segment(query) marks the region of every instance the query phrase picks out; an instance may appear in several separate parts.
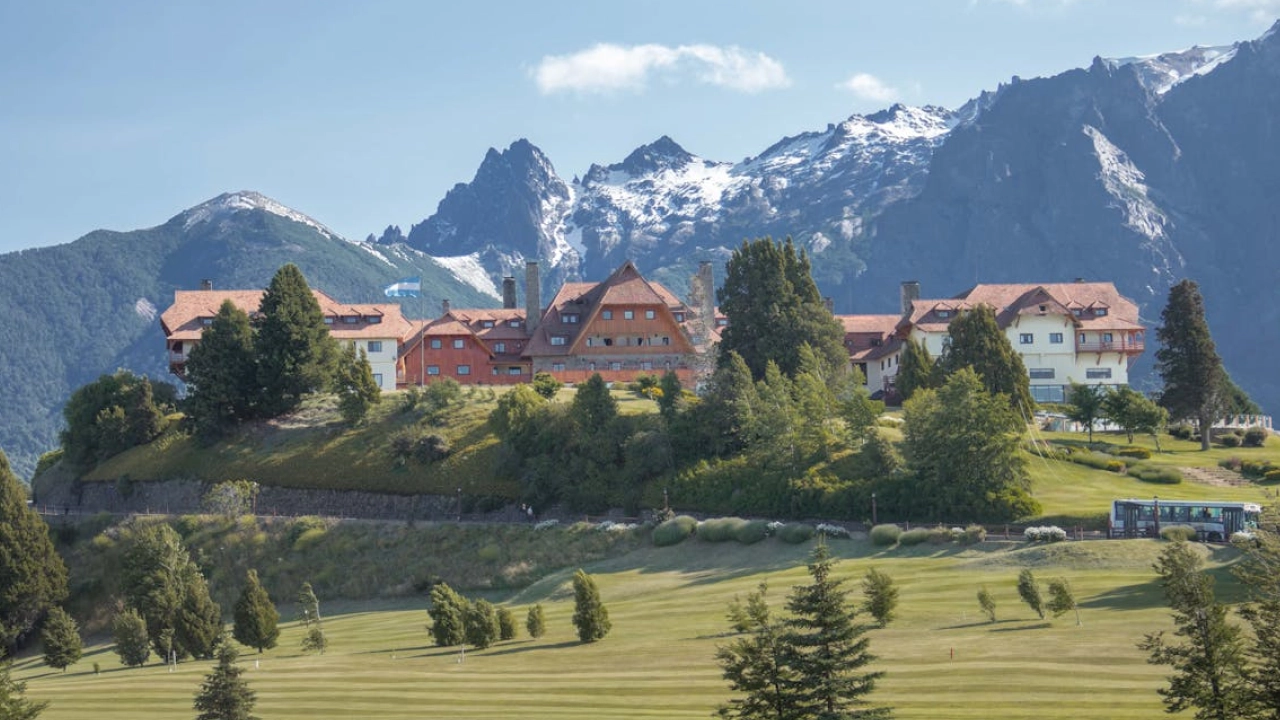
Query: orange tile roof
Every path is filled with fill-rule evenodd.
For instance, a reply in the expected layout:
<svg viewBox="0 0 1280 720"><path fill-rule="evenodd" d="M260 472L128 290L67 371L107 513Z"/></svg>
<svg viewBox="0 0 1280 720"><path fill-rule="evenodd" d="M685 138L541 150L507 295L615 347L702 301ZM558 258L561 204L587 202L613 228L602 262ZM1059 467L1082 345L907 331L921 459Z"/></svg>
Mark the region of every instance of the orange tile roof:
<svg viewBox="0 0 1280 720"><path fill-rule="evenodd" d="M1120 294L1112 282L1074 282L1037 284L980 284L950 299L922 299L913 301L911 312L899 322L898 327L904 329L914 326L928 332L944 332L954 315L948 318L938 317L937 310L965 310L988 304L995 310L997 321L1001 328L1008 327L1018 315L1064 315L1070 317L1075 325L1084 330L1143 330L1136 303ZM1098 315L1092 311L1099 308L1105 309L1105 314ZM1079 316L1074 313L1076 309L1083 311Z"/></svg>
<svg viewBox="0 0 1280 720"><path fill-rule="evenodd" d="M869 333L878 332L886 334L891 333L902 315L836 315L836 319L842 323L845 333Z"/></svg>
<svg viewBox="0 0 1280 720"><path fill-rule="evenodd" d="M199 340L204 329L202 319L216 316L223 302L228 299L238 308L250 315L257 313L265 290L176 290L174 303L161 316L161 324L167 340ZM341 303L319 290L312 289L324 316L336 318L329 326L332 335L337 339L392 338L402 340L412 333L413 325L403 317L399 305L393 303L375 304L351 304ZM349 324L342 323L341 317L354 315L381 318L379 323L362 322Z"/></svg>

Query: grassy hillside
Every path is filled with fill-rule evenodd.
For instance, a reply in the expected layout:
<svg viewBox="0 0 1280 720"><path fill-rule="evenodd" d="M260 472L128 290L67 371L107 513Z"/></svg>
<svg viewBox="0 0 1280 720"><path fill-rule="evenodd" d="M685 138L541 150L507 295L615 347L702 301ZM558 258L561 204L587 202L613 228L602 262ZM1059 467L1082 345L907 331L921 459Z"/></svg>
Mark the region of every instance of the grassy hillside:
<svg viewBox="0 0 1280 720"><path fill-rule="evenodd" d="M571 566L521 589L489 592L486 597L510 606L521 620L529 603L545 605L549 634L536 641L524 636L460 658L458 652L429 645L423 597L342 604L320 593L332 650L323 656L305 656L298 649L302 634L294 621L287 624L279 647L260 656L245 654L240 661L259 696L258 715L275 720L311 718L617 718L641 720L706 718L729 696L714 660L715 647L728 641L725 604L768 580L772 602L779 607L791 587L808 579L802 566L810 547L770 540L748 547L691 540L669 549L648 547L584 564L595 577L614 624L613 633L595 645L579 645L572 630ZM1162 546L1158 541L1103 541L1040 546L992 541L967 548L936 546L883 550L863 541L831 540L839 574L853 585L870 566L889 573L901 588L900 618L888 628L870 633L878 667L888 672L873 700L893 706L897 718L993 718L1026 719L1151 718L1163 714L1156 691L1166 671L1148 664L1134 645L1145 633L1170 627L1150 565ZM171 673L157 664L126 670L99 640L80 662L61 675L28 658L18 661L16 676L29 681L28 695L52 702L43 720L72 720L191 716L191 698L210 663L189 661ZM1019 569L1031 568L1042 582L1060 576L1069 578L1082 605L1082 627L1069 617L1042 621L1018 601L1015 584ZM1239 594L1227 570L1238 558L1234 549L1201 547L1228 599ZM996 597L998 622L991 624L979 615L975 594L984 583Z"/></svg>

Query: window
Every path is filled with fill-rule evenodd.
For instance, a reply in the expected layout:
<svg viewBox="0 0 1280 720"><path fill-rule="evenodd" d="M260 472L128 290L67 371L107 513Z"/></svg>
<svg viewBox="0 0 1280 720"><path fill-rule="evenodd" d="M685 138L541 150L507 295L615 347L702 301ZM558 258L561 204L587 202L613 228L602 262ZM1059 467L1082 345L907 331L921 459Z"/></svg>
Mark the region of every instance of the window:
<svg viewBox="0 0 1280 720"><path fill-rule="evenodd" d="M508 326L513 328L517 328L521 327L521 321L518 319L513 319L508 321Z"/></svg>
<svg viewBox="0 0 1280 720"><path fill-rule="evenodd" d="M645 319L650 320L655 319L655 310L646 310L644 315Z"/></svg>
<svg viewBox="0 0 1280 720"><path fill-rule="evenodd" d="M208 326L212 325L213 321L213 317L200 317L200 324L203 326Z"/></svg>
<svg viewBox="0 0 1280 720"><path fill-rule="evenodd" d="M1106 316L1108 312L1106 308L1099 307L1094 309L1094 315L1099 317Z"/></svg>
<svg viewBox="0 0 1280 720"><path fill-rule="evenodd" d="M1062 344L1064 340L1063 333L1049 333L1049 340L1050 344Z"/></svg>
<svg viewBox="0 0 1280 720"><path fill-rule="evenodd" d="M452 347L455 349L462 349L464 346L464 340L460 338L452 340Z"/></svg>
<svg viewBox="0 0 1280 720"><path fill-rule="evenodd" d="M724 327L728 325L728 321L727 318L718 318L716 321L716 325L720 327Z"/></svg>
<svg viewBox="0 0 1280 720"><path fill-rule="evenodd" d="M947 319L945 318L950 318L952 314L952 310L937 310L936 314L940 318Z"/></svg>
<svg viewBox="0 0 1280 720"><path fill-rule="evenodd" d="M1112 368L1088 368L1086 371L1086 378L1091 379L1110 379L1112 376Z"/></svg>
<svg viewBox="0 0 1280 720"><path fill-rule="evenodd" d="M671 344L670 339L671 338L667 336L663 336L661 339L661 344L665 346L669 346Z"/></svg>
<svg viewBox="0 0 1280 720"><path fill-rule="evenodd" d="M1080 333L1079 336L1079 343L1083 344L1087 342L1087 335L1084 333Z"/></svg>
<svg viewBox="0 0 1280 720"><path fill-rule="evenodd" d="M1102 334L1102 342L1107 343L1111 343L1113 340L1113 334L1108 332Z"/></svg>
<svg viewBox="0 0 1280 720"><path fill-rule="evenodd" d="M1065 402L1065 395L1063 386L1059 385L1032 385L1030 389L1032 397L1037 403L1047 403L1045 402L1060 403Z"/></svg>
<svg viewBox="0 0 1280 720"><path fill-rule="evenodd" d="M566 314L562 316L562 321L567 324L575 324L579 322L579 315L576 313L572 313L570 314Z"/></svg>
<svg viewBox="0 0 1280 720"><path fill-rule="evenodd" d="M594 338L592 337L588 337L586 343L588 347L593 347L594 345Z"/></svg>
<svg viewBox="0 0 1280 720"><path fill-rule="evenodd" d="M377 353L381 353L383 349L383 341L369 341L368 344L367 352L371 354Z"/></svg>
<svg viewBox="0 0 1280 720"><path fill-rule="evenodd" d="M642 361L640 364L641 370L647 371L651 371L653 369L653 365L651 361Z"/></svg>
<svg viewBox="0 0 1280 720"><path fill-rule="evenodd" d="M465 376L470 375L471 371L470 365L458 365L456 373L460 376Z"/></svg>
<svg viewBox="0 0 1280 720"><path fill-rule="evenodd" d="M1030 379L1053 379L1055 376L1055 368L1032 368L1028 370Z"/></svg>
<svg viewBox="0 0 1280 720"><path fill-rule="evenodd" d="M324 319L324 323L327 325L332 325L334 322L334 318L330 316L325 316Z"/></svg>
<svg viewBox="0 0 1280 720"><path fill-rule="evenodd" d="M630 320L634 319L634 311L630 310L623 310L623 320Z"/></svg>
<svg viewBox="0 0 1280 720"><path fill-rule="evenodd" d="M612 346L613 344L613 339L611 338L606 338L608 337L602 339L603 341L603 345L608 346Z"/></svg>
<svg viewBox="0 0 1280 720"><path fill-rule="evenodd" d="M428 365L427 368L427 375L432 376L436 376L440 374L439 366L435 365Z"/></svg>
<svg viewBox="0 0 1280 720"><path fill-rule="evenodd" d="M681 312L674 313L674 318L676 322L681 322L681 323L685 321L685 313Z"/></svg>
<svg viewBox="0 0 1280 720"><path fill-rule="evenodd" d="M554 335L550 337L550 344L553 346L561 346L565 345L567 340L566 336L558 335ZM588 344L590 344L590 338L588 338Z"/></svg>
<svg viewBox="0 0 1280 720"><path fill-rule="evenodd" d="M351 316L343 316L342 320L344 324L357 324L360 320L360 316L349 315Z"/></svg>
<svg viewBox="0 0 1280 720"><path fill-rule="evenodd" d="M493 328L495 324L493 320L485 320L481 322L482 328L488 329L489 328Z"/></svg>
<svg viewBox="0 0 1280 720"><path fill-rule="evenodd" d="M381 389L383 383L382 381L383 375L380 373L374 373L373 376L375 384Z"/></svg>
<svg viewBox="0 0 1280 720"><path fill-rule="evenodd" d="M602 319L607 320L611 320L613 316L612 310L602 310L601 315Z"/></svg>
<svg viewBox="0 0 1280 720"><path fill-rule="evenodd" d="M615 371L620 371L622 368L622 363L615 361L610 363L610 370Z"/></svg>
<svg viewBox="0 0 1280 720"><path fill-rule="evenodd" d="M365 318L365 319L368 324L381 324L381 316L369 316Z"/></svg>
<svg viewBox="0 0 1280 720"><path fill-rule="evenodd" d="M513 366L508 368L508 375L522 375L522 368L518 366Z"/></svg>
<svg viewBox="0 0 1280 720"><path fill-rule="evenodd" d="M1075 317L1082 317L1083 313L1083 310L1079 308L1076 308L1072 310L1072 312Z"/></svg>
<svg viewBox="0 0 1280 720"><path fill-rule="evenodd" d="M430 340L430 349L440 349L442 346L442 341L437 338Z"/></svg>
<svg viewBox="0 0 1280 720"><path fill-rule="evenodd" d="M1019 344L1034 344L1034 333L1019 333Z"/></svg>
<svg viewBox="0 0 1280 720"><path fill-rule="evenodd" d="M506 342L496 342L493 349L495 353L506 353Z"/></svg>
<svg viewBox="0 0 1280 720"><path fill-rule="evenodd" d="M491 375L495 375L495 376L499 374L499 369L496 365L491 368Z"/></svg>
<svg viewBox="0 0 1280 720"><path fill-rule="evenodd" d="M565 369L565 363L553 363L551 366L551 370L554 372L563 372Z"/></svg>

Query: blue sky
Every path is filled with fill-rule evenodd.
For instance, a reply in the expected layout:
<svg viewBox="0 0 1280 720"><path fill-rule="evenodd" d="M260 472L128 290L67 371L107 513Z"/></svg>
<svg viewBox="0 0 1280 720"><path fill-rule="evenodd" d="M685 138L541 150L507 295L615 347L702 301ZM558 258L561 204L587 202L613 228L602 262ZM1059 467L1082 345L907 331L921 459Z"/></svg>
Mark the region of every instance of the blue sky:
<svg viewBox="0 0 1280 720"><path fill-rule="evenodd" d="M940 0L771 2L551 0L305 2L70 0L0 0L0 251L69 242L96 228L127 230L154 225L223 191L257 189L353 238L427 218L450 186L471 179L486 150L525 137L545 151L565 179L584 173L591 163L615 163L636 147L666 134L700 157L733 161L758 153L779 139L899 102L954 107L1015 75L1032 78L1088 65L1092 58L1147 54L1257 38L1280 16L1280 0Z"/></svg>

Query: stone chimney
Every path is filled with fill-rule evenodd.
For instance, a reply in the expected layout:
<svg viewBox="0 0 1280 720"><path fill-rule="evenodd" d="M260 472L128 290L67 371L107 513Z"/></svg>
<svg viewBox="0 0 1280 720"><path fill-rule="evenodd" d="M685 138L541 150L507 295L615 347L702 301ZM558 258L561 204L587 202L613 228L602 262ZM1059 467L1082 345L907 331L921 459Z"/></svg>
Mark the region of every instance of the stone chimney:
<svg viewBox="0 0 1280 720"><path fill-rule="evenodd" d="M210 279L201 279L201 290L206 291L213 291L213 281Z"/></svg>
<svg viewBox="0 0 1280 720"><path fill-rule="evenodd" d="M540 297L540 282L539 265L536 260L526 261L526 315L525 322L527 333L531 335L539 325L542 311Z"/></svg>
<svg viewBox="0 0 1280 720"><path fill-rule="evenodd" d="M447 315L450 311L450 301L447 299L443 299L441 307L442 307L442 315Z"/></svg>
<svg viewBox="0 0 1280 720"><path fill-rule="evenodd" d="M505 276L503 279L502 291L503 309L514 309L516 306L516 288L514 276Z"/></svg>
<svg viewBox="0 0 1280 720"><path fill-rule="evenodd" d="M823 303L828 312L834 314L834 299L828 295L823 298Z"/></svg>
<svg viewBox="0 0 1280 720"><path fill-rule="evenodd" d="M701 305L698 309L704 320L708 332L715 327L715 289L713 275L713 265L711 261L699 261L698 277L701 287L701 295L699 299Z"/></svg>
<svg viewBox="0 0 1280 720"><path fill-rule="evenodd" d="M910 314L912 307L912 301L920 299L920 285L919 281L912 280L902 282L900 291L901 311L904 316Z"/></svg>

